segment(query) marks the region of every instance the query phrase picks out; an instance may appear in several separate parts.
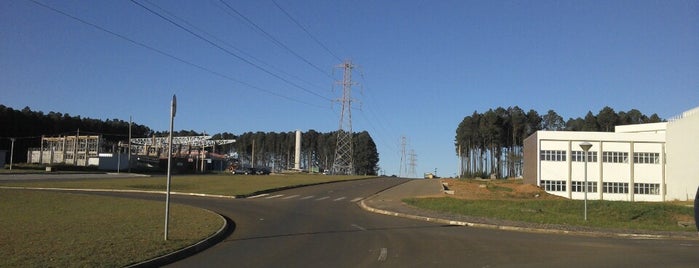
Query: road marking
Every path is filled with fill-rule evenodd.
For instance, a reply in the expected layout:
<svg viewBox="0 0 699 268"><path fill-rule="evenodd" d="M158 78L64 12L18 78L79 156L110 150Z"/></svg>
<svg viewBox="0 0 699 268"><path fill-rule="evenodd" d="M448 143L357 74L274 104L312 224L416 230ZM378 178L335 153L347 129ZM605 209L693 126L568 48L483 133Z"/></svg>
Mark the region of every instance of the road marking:
<svg viewBox="0 0 699 268"><path fill-rule="evenodd" d="M301 198L301 200L305 200L310 199L314 197L313 195L309 196L308 196Z"/></svg>
<svg viewBox="0 0 699 268"><path fill-rule="evenodd" d="M317 201L324 200L324 199L328 199L330 197L328 196L324 196L326 197L322 197L315 200Z"/></svg>
<svg viewBox="0 0 699 268"><path fill-rule="evenodd" d="M352 224L351 226L356 228L362 231L366 231L367 229L363 227L356 224Z"/></svg>
<svg viewBox="0 0 699 268"><path fill-rule="evenodd" d="M351 202L355 202L359 201L363 199L362 197L358 197L353 199L352 198Z"/></svg>
<svg viewBox="0 0 699 268"><path fill-rule="evenodd" d="M249 199L259 198L262 197L270 195L268 194L258 194L260 195L257 195L253 196L247 198Z"/></svg>
<svg viewBox="0 0 699 268"><path fill-rule="evenodd" d="M347 197L342 197L338 198L333 200L334 201L339 201L344 199Z"/></svg>
<svg viewBox="0 0 699 268"><path fill-rule="evenodd" d="M277 195L266 197L266 199L270 199L277 198L285 195L281 194L279 194Z"/></svg>
<svg viewBox="0 0 699 268"><path fill-rule="evenodd" d="M379 253L378 261L385 261L387 257L387 248L381 248L380 255Z"/></svg>
<svg viewBox="0 0 699 268"><path fill-rule="evenodd" d="M291 195L293 196L289 196L284 198L283 199L287 200L285 199L289 199L294 198L300 196L298 195Z"/></svg>

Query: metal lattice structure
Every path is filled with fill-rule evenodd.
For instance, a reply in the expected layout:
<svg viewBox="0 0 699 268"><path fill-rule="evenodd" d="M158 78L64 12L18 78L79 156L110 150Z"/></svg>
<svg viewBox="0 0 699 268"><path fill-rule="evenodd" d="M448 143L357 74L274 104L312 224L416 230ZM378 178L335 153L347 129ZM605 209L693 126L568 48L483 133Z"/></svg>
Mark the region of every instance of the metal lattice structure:
<svg viewBox="0 0 699 268"><path fill-rule="evenodd" d="M177 137L173 137L172 144L172 153L178 155L183 154L183 151L188 151L194 148L203 148L233 143L237 140L211 140L212 136L179 136ZM131 141L132 146L136 151L136 155L152 155L159 156L168 154L168 137L153 137L149 138L132 138Z"/></svg>
<svg viewBox="0 0 699 268"><path fill-rule="evenodd" d="M343 64L339 65L338 68L343 68L343 79L340 83L343 89L343 94L342 98L338 100L342 103L342 109L340 115L339 128L336 134L337 140L335 154L335 158L333 162L332 173L334 174L347 175L353 175L354 173L353 153L352 142L352 128L351 105L352 101L351 94L351 88L353 84L351 76L354 65L347 59Z"/></svg>

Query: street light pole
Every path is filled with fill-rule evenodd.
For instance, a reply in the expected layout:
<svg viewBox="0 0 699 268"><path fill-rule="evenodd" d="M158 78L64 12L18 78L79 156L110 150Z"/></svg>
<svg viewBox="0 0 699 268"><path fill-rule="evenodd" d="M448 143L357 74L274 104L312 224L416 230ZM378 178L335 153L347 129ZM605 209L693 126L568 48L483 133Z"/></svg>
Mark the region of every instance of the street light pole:
<svg viewBox="0 0 699 268"><path fill-rule="evenodd" d="M172 136L174 123L174 119L176 112L176 97L174 94L171 103L170 126L170 131L168 139L168 145L169 147L167 151L168 153L167 176L166 197L165 222L164 235L164 239L166 242L168 238L169 212L170 195L171 175L172 150Z"/></svg>
<svg viewBox="0 0 699 268"><path fill-rule="evenodd" d="M12 170L13 163L13 159L14 147L15 138L10 138L11 142L11 148L10 161L9 170Z"/></svg>
<svg viewBox="0 0 699 268"><path fill-rule="evenodd" d="M587 221L587 195L588 189L587 172L588 152L591 147L592 147L592 144L588 142L584 142L579 145L585 152L584 155L584 221Z"/></svg>

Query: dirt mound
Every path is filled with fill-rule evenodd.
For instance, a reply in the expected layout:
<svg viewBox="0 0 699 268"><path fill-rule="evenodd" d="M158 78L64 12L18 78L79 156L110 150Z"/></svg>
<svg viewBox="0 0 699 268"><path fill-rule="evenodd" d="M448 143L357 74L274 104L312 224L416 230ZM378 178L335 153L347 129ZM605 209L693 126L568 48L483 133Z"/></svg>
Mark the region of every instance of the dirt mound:
<svg viewBox="0 0 699 268"><path fill-rule="evenodd" d="M521 180L488 180L466 179L442 179L442 182L448 184L449 189L454 191L453 198L472 200L497 200L530 199L565 199L548 193L542 189L534 185L528 184L523 184Z"/></svg>

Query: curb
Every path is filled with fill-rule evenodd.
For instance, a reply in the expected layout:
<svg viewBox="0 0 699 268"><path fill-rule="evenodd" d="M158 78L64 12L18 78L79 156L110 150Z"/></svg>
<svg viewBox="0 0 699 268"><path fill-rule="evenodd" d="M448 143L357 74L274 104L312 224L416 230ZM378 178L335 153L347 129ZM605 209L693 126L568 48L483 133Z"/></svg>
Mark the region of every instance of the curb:
<svg viewBox="0 0 699 268"><path fill-rule="evenodd" d="M9 189L32 190L47 190L51 191L84 192L103 192L126 193L132 193L155 194L167 194L166 191L158 191L136 190L105 189L79 189L61 188L39 187L24 187L4 186L0 186L0 189ZM171 190L170 194L188 196L209 197L220 198L235 199L239 197L233 196L222 195L206 194L195 193L177 192L172 192Z"/></svg>
<svg viewBox="0 0 699 268"><path fill-rule="evenodd" d="M360 201L358 204L364 210L374 213L411 219L457 226L463 226L486 229L535 233L573 235L582 236L601 237L654 240L661 239L686 240L697 240L697 238L685 236L675 236L666 235L644 234L622 233L612 233L588 231L576 231L557 229L547 229L489 224L477 223L463 221L459 221L415 215L379 209L368 206L365 201L373 198L377 196L378 194Z"/></svg>
<svg viewBox="0 0 699 268"><path fill-rule="evenodd" d="M228 233L230 225L232 221L224 216L209 210L206 210L217 215L223 222L223 224L219 230L210 236L194 244L167 254L137 263L126 266L127 267L157 267L172 263L200 252L214 245L223 240Z"/></svg>

